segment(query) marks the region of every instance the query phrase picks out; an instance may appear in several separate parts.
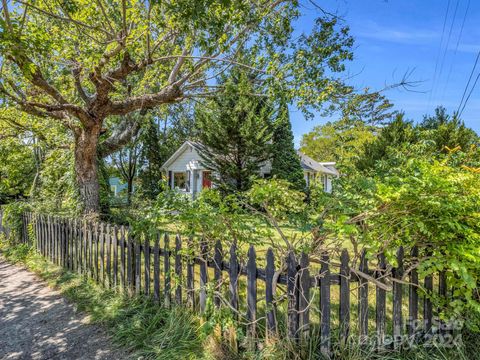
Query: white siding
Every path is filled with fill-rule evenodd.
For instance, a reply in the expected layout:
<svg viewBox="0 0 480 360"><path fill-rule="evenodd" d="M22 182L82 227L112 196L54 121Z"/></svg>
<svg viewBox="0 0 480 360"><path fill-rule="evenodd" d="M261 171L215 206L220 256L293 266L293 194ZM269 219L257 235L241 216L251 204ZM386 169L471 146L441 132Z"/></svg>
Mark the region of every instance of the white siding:
<svg viewBox="0 0 480 360"><path fill-rule="evenodd" d="M182 154L181 154L168 166L167 171L182 172L189 170L199 169L203 169L203 166L201 164L201 157L195 149L190 146L188 146Z"/></svg>

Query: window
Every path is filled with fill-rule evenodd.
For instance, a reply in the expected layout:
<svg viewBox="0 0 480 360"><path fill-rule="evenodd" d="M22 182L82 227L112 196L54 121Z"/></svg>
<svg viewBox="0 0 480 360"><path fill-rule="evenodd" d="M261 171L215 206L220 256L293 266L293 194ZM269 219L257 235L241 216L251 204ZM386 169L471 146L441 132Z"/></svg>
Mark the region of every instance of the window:
<svg viewBox="0 0 480 360"><path fill-rule="evenodd" d="M183 190L186 189L186 185L187 177L185 172L175 172L173 175L173 187L176 188Z"/></svg>

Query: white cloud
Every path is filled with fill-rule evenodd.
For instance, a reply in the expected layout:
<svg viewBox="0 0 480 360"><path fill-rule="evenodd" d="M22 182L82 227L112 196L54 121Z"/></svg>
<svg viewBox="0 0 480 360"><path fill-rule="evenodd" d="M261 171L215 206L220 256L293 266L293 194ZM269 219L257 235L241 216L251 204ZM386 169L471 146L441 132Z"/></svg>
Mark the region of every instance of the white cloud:
<svg viewBox="0 0 480 360"><path fill-rule="evenodd" d="M439 40L439 35L437 31L427 29L411 28L395 28L384 26L372 21L352 26L352 30L354 31L355 35L361 38L365 38L404 44L427 44Z"/></svg>

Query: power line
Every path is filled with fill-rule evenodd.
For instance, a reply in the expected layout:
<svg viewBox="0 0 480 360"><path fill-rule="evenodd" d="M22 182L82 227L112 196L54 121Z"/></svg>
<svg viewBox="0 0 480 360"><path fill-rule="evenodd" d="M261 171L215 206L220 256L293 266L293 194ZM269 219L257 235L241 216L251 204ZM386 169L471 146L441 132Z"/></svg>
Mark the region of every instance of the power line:
<svg viewBox="0 0 480 360"><path fill-rule="evenodd" d="M443 54L439 72L437 80L440 81L443 70L444 65L447 53L449 48L449 44L450 42L453 29L456 18L457 12L458 12L459 0L456 1L455 9L453 15L452 22L451 22L447 40ZM438 88L438 84L437 82L437 86Z"/></svg>
<svg viewBox="0 0 480 360"><path fill-rule="evenodd" d="M474 65L472 69L466 86L462 95L462 97L461 101L457 110L457 113L459 113L460 109L462 106L466 94L472 78L479 60L480 56L480 50L477 54L477 56ZM462 109L463 111L463 108Z"/></svg>
<svg viewBox="0 0 480 360"><path fill-rule="evenodd" d="M473 92L480 77L480 72L479 72L472 87L468 96L466 99L464 104L459 114L458 113L458 117L462 117L461 116L467 104L469 99Z"/></svg>
<svg viewBox="0 0 480 360"><path fill-rule="evenodd" d="M450 66L446 81L442 95L442 100L443 100L446 90L450 80L451 74L453 70L454 61L456 57L461 39L463 34L464 27L466 22L467 15L470 7L471 0L468 0L465 12L463 18L460 30L455 49L453 56L452 62Z"/></svg>
<svg viewBox="0 0 480 360"><path fill-rule="evenodd" d="M439 48L437 54L437 58L436 56L434 75L432 85L432 87L430 91L428 103L428 106L430 106L432 98L433 92L433 90L435 86L438 68L438 65L442 49L445 32L448 15L450 7L450 0L448 0L446 12L445 11L443 26L441 39Z"/></svg>

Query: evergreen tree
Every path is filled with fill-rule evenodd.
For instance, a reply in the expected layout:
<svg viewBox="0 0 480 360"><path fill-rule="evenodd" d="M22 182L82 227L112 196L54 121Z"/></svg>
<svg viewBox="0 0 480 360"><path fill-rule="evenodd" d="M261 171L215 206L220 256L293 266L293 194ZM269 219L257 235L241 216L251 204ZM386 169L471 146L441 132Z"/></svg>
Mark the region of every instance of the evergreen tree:
<svg viewBox="0 0 480 360"><path fill-rule="evenodd" d="M254 177L258 176L260 168L270 157L271 137L271 107L265 98L257 95L258 91L247 74L234 69L228 78L222 81L224 91L212 100L205 103L197 109L196 117L198 130L198 138L205 148L201 155L204 165L211 170L215 181L222 189L228 192L235 191L243 191L249 188Z"/></svg>
<svg viewBox="0 0 480 360"><path fill-rule="evenodd" d="M419 127L422 133L422 139L431 140L435 143L435 150L439 152L448 152L446 147L452 149L456 147L460 147L463 150L467 151L471 145L477 144L480 141L478 135L471 129L465 126L462 120L458 118L457 114L450 116L446 113L446 109L442 106L435 108L435 114L432 116L425 116Z"/></svg>
<svg viewBox="0 0 480 360"><path fill-rule="evenodd" d="M282 101L279 106L278 115L274 124L272 154L272 175L290 182L295 189L302 191L306 190L306 185L300 159L294 147L294 138L291 126L288 107L286 102Z"/></svg>
<svg viewBox="0 0 480 360"><path fill-rule="evenodd" d="M363 171L368 171L374 169L376 162L381 161L388 162L388 167L398 166L399 162L398 155L403 152L411 149L412 145L418 143L419 139L419 134L415 126L412 121L404 120L404 113L399 113L391 123L380 129L378 135L373 142L366 143L361 153L356 160L355 164L358 170Z"/></svg>
<svg viewBox="0 0 480 360"><path fill-rule="evenodd" d="M162 172L161 167L165 159L160 150L160 139L158 127L153 117L148 119L141 135L140 141L142 145L140 157L141 163L139 175L140 183L140 187L142 195L150 199L154 199L160 193L161 189Z"/></svg>

